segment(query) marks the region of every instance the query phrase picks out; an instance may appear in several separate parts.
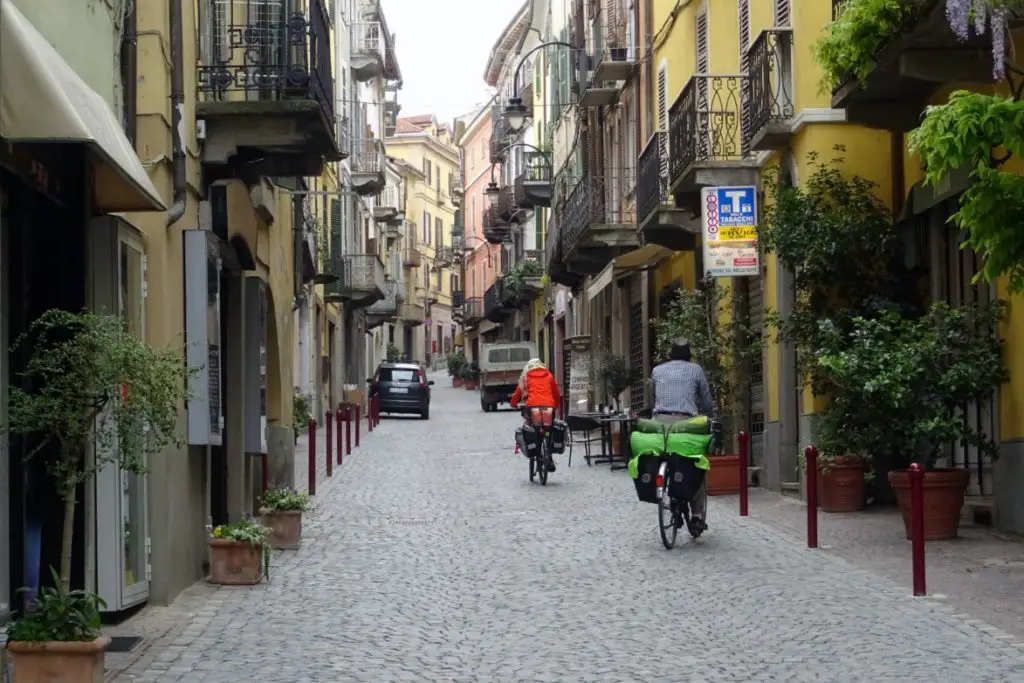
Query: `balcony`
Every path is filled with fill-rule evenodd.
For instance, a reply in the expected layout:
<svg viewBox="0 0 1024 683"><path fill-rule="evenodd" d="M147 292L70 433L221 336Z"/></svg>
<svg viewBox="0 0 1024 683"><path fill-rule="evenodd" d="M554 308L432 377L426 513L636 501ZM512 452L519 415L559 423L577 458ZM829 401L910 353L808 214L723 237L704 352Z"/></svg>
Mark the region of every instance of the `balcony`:
<svg viewBox="0 0 1024 683"><path fill-rule="evenodd" d="M462 323L464 327L469 328L475 327L484 316L484 306L482 297L470 297L465 299L461 309L462 313Z"/></svg>
<svg viewBox="0 0 1024 683"><path fill-rule="evenodd" d="M400 283L393 281L386 281L384 284L384 298L370 305L366 310L366 321L367 329L373 329L381 325L386 322L391 322L396 319L399 300Z"/></svg>
<svg viewBox="0 0 1024 683"><path fill-rule="evenodd" d="M623 83L631 74L637 63L637 54L626 18L627 10L616 7L614 3L608 3L593 20L588 55L590 71L581 88L579 105L585 107L608 106L616 103Z"/></svg>
<svg viewBox="0 0 1024 683"><path fill-rule="evenodd" d="M992 38L990 29L980 36L971 28L969 39L962 41L953 33L946 15L946 2L942 0L923 0L919 9L911 14L900 30L885 40L877 55L874 68L862 83L852 76L833 93L832 107L846 110L847 121L875 128L906 132L918 126L922 110L931 96L946 84L992 83ZM1008 20L1008 29L1019 27L1022 23L1011 16ZM840 18L844 5L834 2L834 16Z"/></svg>
<svg viewBox="0 0 1024 683"><path fill-rule="evenodd" d="M583 277L569 269L562 257L562 236L561 223L564 219L564 211L552 211L549 221L545 243L544 256L547 272L552 282L572 288L578 287L583 281Z"/></svg>
<svg viewBox="0 0 1024 683"><path fill-rule="evenodd" d="M539 207L551 207L552 189L551 167L545 156L537 152L529 152L524 155L524 168L514 181L513 196L513 204L520 209L533 209Z"/></svg>
<svg viewBox="0 0 1024 683"><path fill-rule="evenodd" d="M383 264L377 254L349 254L335 260L338 279L325 287L325 301L347 301L355 309L368 307L384 298L385 294L385 277Z"/></svg>
<svg viewBox="0 0 1024 683"><path fill-rule="evenodd" d="M449 183L449 194L453 199L454 203L459 204L464 197L465 191L464 184L461 176L457 174L453 174L450 178Z"/></svg>
<svg viewBox="0 0 1024 683"><path fill-rule="evenodd" d="M561 259L575 273L594 275L598 273L614 258L639 246L635 210L628 206L625 188L633 188L633 172L630 168L610 171L604 176L584 176L569 193L561 225L562 230Z"/></svg>
<svg viewBox="0 0 1024 683"><path fill-rule="evenodd" d="M402 253L402 262L404 267L409 268L417 268L421 266L423 261L422 254L419 248L417 236L417 225L414 223L407 223L406 230Z"/></svg>
<svg viewBox="0 0 1024 683"><path fill-rule="evenodd" d="M465 301L465 292L462 290L452 290L452 308L460 308L464 305Z"/></svg>
<svg viewBox="0 0 1024 683"><path fill-rule="evenodd" d="M497 215L497 211L488 207L483 210L482 223L482 230L484 238L489 244L502 244L511 238L511 227L507 222L500 219Z"/></svg>
<svg viewBox="0 0 1024 683"><path fill-rule="evenodd" d="M413 327L423 325L425 318L425 310L423 305L407 302L403 302L397 306L397 316L398 320L408 327Z"/></svg>
<svg viewBox="0 0 1024 683"><path fill-rule="evenodd" d="M407 227L405 221L400 218L398 220L390 221L381 226L380 230L386 241L386 248L392 247L395 242L404 238L406 234Z"/></svg>
<svg viewBox="0 0 1024 683"><path fill-rule="evenodd" d="M500 278L487 289L483 301L484 315L490 322L501 323L509 318L519 308L519 297L506 290L504 279Z"/></svg>
<svg viewBox="0 0 1024 683"><path fill-rule="evenodd" d="M379 194L386 184L386 160L384 144L380 139L368 138L353 140L350 164L352 189L360 196L369 196Z"/></svg>
<svg viewBox="0 0 1024 683"><path fill-rule="evenodd" d="M382 30L381 22L376 21L355 22L350 25L351 45L351 67L354 79L359 82L366 82L384 76L386 53L386 45Z"/></svg>
<svg viewBox="0 0 1024 683"><path fill-rule="evenodd" d="M489 159L492 164L504 161L510 141L507 132L508 128L504 120L503 113L503 104L492 104L491 111L491 129L492 133L490 139L490 155Z"/></svg>
<svg viewBox="0 0 1024 683"><path fill-rule="evenodd" d="M400 222L402 218L402 208L399 193L399 188L392 184L387 184L377 198L377 202L373 208L373 214L375 222L380 223L391 223L396 221Z"/></svg>
<svg viewBox="0 0 1024 683"><path fill-rule="evenodd" d="M256 175L283 177L320 176L326 162L340 160L346 156L337 143L335 99L330 42L330 20L323 0L309 0L310 12L285 10L287 5L276 0L203 0L199 9L198 28L201 36L196 76L198 96L196 118L205 124L206 135L202 160L207 165L246 165L246 171Z"/></svg>
<svg viewBox="0 0 1024 683"><path fill-rule="evenodd" d="M744 98L749 105L744 135L749 141L749 148L755 151L765 151L783 149L788 146L793 134L792 122L795 112L793 96L792 67L793 34L790 28L763 29L748 50L747 55L749 76L745 86Z"/></svg>
<svg viewBox="0 0 1024 683"><path fill-rule="evenodd" d="M758 168L743 142L741 95L746 77L733 75L696 75L689 80L670 110L669 117L669 182L677 206L698 213L701 188L711 186L744 186L757 184Z"/></svg>
<svg viewBox="0 0 1024 683"><path fill-rule="evenodd" d="M508 224L516 222L521 216L522 212L517 206L514 194L514 186L505 186L501 187L494 213L501 222Z"/></svg>
<svg viewBox="0 0 1024 683"><path fill-rule="evenodd" d="M668 189L669 169L669 134L664 132L658 132L651 137L639 156L639 174L637 208L638 228L643 242L664 246L678 251L695 249L701 228L700 220L693 217L692 213L676 208Z"/></svg>

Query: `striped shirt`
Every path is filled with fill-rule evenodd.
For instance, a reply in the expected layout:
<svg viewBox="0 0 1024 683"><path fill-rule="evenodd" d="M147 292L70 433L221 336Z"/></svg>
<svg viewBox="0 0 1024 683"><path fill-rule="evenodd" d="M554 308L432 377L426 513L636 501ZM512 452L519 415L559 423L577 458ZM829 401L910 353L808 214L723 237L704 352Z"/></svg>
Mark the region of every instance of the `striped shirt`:
<svg viewBox="0 0 1024 683"><path fill-rule="evenodd" d="M713 416L715 411L714 402L705 374L700 366L688 361L674 360L657 365L652 372L652 379L654 395L654 414L684 414L692 416L702 415Z"/></svg>

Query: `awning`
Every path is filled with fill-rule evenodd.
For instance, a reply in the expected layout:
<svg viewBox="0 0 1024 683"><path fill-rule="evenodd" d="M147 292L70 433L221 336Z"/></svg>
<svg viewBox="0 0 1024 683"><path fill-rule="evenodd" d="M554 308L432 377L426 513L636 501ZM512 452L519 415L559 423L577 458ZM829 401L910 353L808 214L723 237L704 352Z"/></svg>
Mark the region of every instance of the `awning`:
<svg viewBox="0 0 1024 683"><path fill-rule="evenodd" d="M0 0L0 136L11 142L56 143L85 143L90 149L90 161L93 171L93 196L96 209L104 213L167 209L123 131L121 123L103 98L83 81L40 33L9 0Z"/></svg>
<svg viewBox="0 0 1024 683"><path fill-rule="evenodd" d="M591 281L587 289L588 301L594 299L610 284L619 276L632 271L644 269L653 266L672 253L671 249L657 245L647 245L615 258Z"/></svg>

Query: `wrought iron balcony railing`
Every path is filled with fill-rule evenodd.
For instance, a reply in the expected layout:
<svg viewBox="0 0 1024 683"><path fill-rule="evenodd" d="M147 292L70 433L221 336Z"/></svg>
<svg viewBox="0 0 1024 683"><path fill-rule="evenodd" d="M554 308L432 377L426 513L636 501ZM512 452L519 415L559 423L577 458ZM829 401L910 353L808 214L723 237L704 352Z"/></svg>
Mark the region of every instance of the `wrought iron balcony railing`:
<svg viewBox="0 0 1024 683"><path fill-rule="evenodd" d="M646 220L659 205L671 204L668 185L669 161L668 155L669 139L668 133L659 131L654 133L647 143L639 157L639 174L637 208L637 216L640 221Z"/></svg>
<svg viewBox="0 0 1024 683"><path fill-rule="evenodd" d="M452 307L462 307L465 301L465 292L462 290L452 290Z"/></svg>
<svg viewBox="0 0 1024 683"><path fill-rule="evenodd" d="M551 211L548 222L547 231L545 237L545 245L544 255L545 263L549 268L557 263L560 256L560 249L561 235L559 227L559 212Z"/></svg>
<svg viewBox="0 0 1024 683"><path fill-rule="evenodd" d="M634 171L630 169L606 170L605 176L586 176L579 181L570 193L565 208L562 238L562 256L570 255L584 241L589 231L599 226L603 228L626 228L636 231L636 210L627 200L626 188L634 186Z"/></svg>
<svg viewBox="0 0 1024 683"><path fill-rule="evenodd" d="M482 223L482 230L485 240L492 244L500 244L506 241L511 235L511 227L497 215L496 210L487 207L483 210Z"/></svg>
<svg viewBox="0 0 1024 683"><path fill-rule="evenodd" d="M196 86L202 101L247 101L312 100L318 104L326 120L334 128L335 102L330 35L331 23L324 0L309 0L309 14L280 0L206 0L201 7L199 19L201 42Z"/></svg>
<svg viewBox="0 0 1024 683"><path fill-rule="evenodd" d="M514 181L513 194L513 203L517 208L529 209L538 206L550 206L552 187L551 167L546 156L538 152L527 152L524 156L524 163L521 171Z"/></svg>
<svg viewBox="0 0 1024 683"><path fill-rule="evenodd" d="M503 113L503 104L494 103L491 108L491 124L490 155L489 159L491 163L498 163L504 160L507 153L506 147L508 146L509 142L507 131L508 127L504 120Z"/></svg>
<svg viewBox="0 0 1024 683"><path fill-rule="evenodd" d="M470 324L480 320L484 315L484 305L482 297L471 297L466 298L462 306L463 314L463 323Z"/></svg>
<svg viewBox="0 0 1024 683"><path fill-rule="evenodd" d="M352 141L352 152L349 161L352 174L383 174L386 163L385 149L382 140L375 138L361 138Z"/></svg>
<svg viewBox="0 0 1024 683"><path fill-rule="evenodd" d="M746 134L750 137L761 136L769 125L787 122L794 117L794 107L792 81L792 30L788 28L774 28L762 31L748 49L748 63L749 79L745 88L749 104L749 117Z"/></svg>
<svg viewBox="0 0 1024 683"><path fill-rule="evenodd" d="M693 76L688 82L671 108L669 116L670 136L670 177L673 184L696 163L719 161L738 161L747 157L742 143L741 110L741 93L746 76L736 75L712 75L702 74Z"/></svg>

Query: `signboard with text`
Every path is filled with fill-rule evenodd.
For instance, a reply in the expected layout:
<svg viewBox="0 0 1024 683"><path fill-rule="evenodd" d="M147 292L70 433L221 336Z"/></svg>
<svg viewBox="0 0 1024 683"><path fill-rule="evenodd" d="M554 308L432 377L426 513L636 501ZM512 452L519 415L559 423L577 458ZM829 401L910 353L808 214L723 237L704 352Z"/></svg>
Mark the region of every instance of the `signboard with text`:
<svg viewBox="0 0 1024 683"><path fill-rule="evenodd" d="M755 276L759 274L759 259L757 243L757 190L753 185L732 187L711 187L702 189L701 198L704 274L716 277Z"/></svg>

